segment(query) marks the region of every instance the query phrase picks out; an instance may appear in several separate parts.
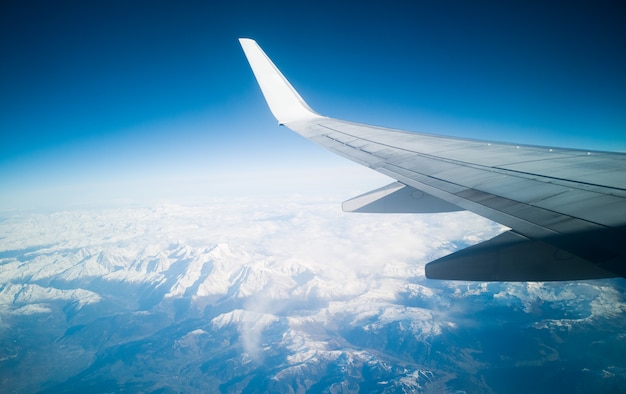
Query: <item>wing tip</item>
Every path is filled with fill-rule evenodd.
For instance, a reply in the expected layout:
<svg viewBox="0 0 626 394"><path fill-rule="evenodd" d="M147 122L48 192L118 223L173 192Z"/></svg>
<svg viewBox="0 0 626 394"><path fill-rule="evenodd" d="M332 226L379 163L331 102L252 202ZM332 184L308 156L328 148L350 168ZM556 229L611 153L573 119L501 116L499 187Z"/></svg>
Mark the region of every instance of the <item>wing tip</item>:
<svg viewBox="0 0 626 394"><path fill-rule="evenodd" d="M242 47L263 94L268 105L271 111L280 124L285 124L296 121L318 118L322 116L311 109L289 82L256 42L255 40L241 37L239 41Z"/></svg>

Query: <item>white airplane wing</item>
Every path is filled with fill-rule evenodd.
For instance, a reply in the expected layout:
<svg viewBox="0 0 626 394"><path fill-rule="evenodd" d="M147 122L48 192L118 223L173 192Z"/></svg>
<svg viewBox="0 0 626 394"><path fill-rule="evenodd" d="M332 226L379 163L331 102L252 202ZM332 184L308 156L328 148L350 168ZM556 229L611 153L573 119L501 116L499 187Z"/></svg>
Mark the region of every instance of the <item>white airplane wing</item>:
<svg viewBox="0 0 626 394"><path fill-rule="evenodd" d="M444 212L463 209L471 211L504 225L512 229L494 238L431 262L426 267L426 277L436 279L495 281L531 281L574 280L626 276L626 154L533 146L457 138L397 130L345 121L319 115L310 108L256 43L250 39L239 39L242 47L270 108L280 124L346 158L396 179L395 183L354 198L343 204L343 210L357 212Z"/></svg>

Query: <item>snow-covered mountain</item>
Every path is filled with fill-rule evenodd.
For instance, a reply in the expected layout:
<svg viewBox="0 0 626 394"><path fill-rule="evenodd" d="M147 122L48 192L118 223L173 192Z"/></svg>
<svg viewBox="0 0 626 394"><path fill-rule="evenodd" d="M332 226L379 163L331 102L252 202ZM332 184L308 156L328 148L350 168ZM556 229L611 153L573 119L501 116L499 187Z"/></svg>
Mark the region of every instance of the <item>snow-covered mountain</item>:
<svg viewBox="0 0 626 394"><path fill-rule="evenodd" d="M334 204L323 201L291 202L282 204L218 202L205 206L164 205L152 208L69 211L50 214L7 214L0 223L0 379L6 392L144 391L211 392L395 392L498 391L505 382L492 374L493 368L543 368L547 371L579 372L584 364L587 372L571 381L581 388L601 382L608 388L626 382L625 366L615 349L623 348L622 334L626 321L624 286L621 280L550 284L469 283L426 281L422 266L432 258L499 233L501 227L465 212L435 216L391 215L341 215ZM565 372L546 376L540 383L546 387ZM529 382L518 390L544 387Z"/></svg>

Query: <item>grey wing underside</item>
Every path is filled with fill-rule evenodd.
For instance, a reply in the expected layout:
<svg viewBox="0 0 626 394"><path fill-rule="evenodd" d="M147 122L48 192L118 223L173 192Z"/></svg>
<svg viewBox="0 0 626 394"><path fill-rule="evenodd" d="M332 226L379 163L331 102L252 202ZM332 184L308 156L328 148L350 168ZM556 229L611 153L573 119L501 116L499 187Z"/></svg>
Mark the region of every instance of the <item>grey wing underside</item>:
<svg viewBox="0 0 626 394"><path fill-rule="evenodd" d="M397 130L349 122L319 115L310 108L253 40L241 39L241 44L271 110L279 122L303 136L346 158L389 176L398 182L344 202L343 210L357 212L445 212L465 209L504 225L512 229L494 238L431 262L426 267L427 278L490 281L528 281L573 280L625 276L626 248L626 154L553 148L464 139Z"/></svg>

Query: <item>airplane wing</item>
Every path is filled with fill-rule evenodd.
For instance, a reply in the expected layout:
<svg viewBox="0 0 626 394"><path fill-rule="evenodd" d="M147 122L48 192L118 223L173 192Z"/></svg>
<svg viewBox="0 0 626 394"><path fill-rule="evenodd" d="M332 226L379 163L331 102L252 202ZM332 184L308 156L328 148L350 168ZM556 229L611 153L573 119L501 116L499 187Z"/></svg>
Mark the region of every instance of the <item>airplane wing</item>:
<svg viewBox="0 0 626 394"><path fill-rule="evenodd" d="M512 229L494 238L426 264L426 277L436 279L491 281L544 281L626 277L626 154L525 145L457 138L371 126L322 116L309 107L253 39L239 39L243 49L271 111L280 124L340 155L395 179L395 183L354 198L342 204L345 211L360 212L445 212L464 209L498 222Z"/></svg>

